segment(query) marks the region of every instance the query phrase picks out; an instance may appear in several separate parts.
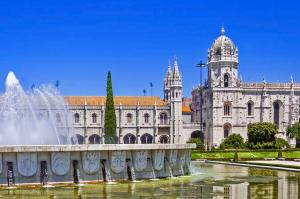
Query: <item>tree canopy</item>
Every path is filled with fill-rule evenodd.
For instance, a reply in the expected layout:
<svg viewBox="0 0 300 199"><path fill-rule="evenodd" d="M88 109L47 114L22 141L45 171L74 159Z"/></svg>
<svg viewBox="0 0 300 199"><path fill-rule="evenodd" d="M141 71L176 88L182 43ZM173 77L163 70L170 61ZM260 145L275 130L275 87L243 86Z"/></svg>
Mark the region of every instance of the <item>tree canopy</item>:
<svg viewBox="0 0 300 199"><path fill-rule="evenodd" d="M266 149L270 148L274 148L276 138L275 136L277 132L277 127L275 124L271 123L264 122L262 123L257 123L249 124L248 127L248 142L247 144L250 149L252 148L253 149L265 148Z"/></svg>

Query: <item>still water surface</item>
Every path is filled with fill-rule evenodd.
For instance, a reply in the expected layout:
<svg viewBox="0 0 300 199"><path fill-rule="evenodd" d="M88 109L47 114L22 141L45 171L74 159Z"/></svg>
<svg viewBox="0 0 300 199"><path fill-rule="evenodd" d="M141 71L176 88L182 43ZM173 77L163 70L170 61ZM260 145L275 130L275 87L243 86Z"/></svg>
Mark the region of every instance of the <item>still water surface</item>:
<svg viewBox="0 0 300 199"><path fill-rule="evenodd" d="M137 182L127 182L112 184L97 184L81 186L64 186L48 188L32 188L4 189L0 189L0 198L159 198L164 199L175 198L220 199L250 199L262 199L266 198L271 199L275 198L284 199L296 199L300 198L300 173L269 170L240 167L220 165L216 165L205 163L193 163L192 167L193 175L167 179L157 180L149 180Z"/></svg>

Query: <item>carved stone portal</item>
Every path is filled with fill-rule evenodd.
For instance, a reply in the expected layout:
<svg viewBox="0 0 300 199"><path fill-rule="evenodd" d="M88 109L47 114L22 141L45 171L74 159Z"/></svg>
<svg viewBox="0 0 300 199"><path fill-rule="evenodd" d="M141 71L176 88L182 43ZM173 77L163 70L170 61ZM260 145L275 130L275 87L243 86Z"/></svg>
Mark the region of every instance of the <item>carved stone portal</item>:
<svg viewBox="0 0 300 199"><path fill-rule="evenodd" d="M110 163L111 169L114 173L122 173L120 172L124 171L126 164L126 152L124 151L114 151L110 153L110 157L111 161Z"/></svg>
<svg viewBox="0 0 300 199"><path fill-rule="evenodd" d="M98 172L100 168L100 153L98 152L83 152L82 155L83 165L83 169L85 173L90 174L94 174Z"/></svg>
<svg viewBox="0 0 300 199"><path fill-rule="evenodd" d="M51 164L52 170L55 174L60 176L65 175L69 172L70 168L70 153L68 152L53 152L51 155Z"/></svg>
<svg viewBox="0 0 300 199"><path fill-rule="evenodd" d="M164 166L165 151L163 150L155 150L153 153L153 166L155 170L160 171Z"/></svg>
<svg viewBox="0 0 300 199"><path fill-rule="evenodd" d="M30 177L37 173L37 153L17 153L17 164L18 170L21 175L25 177Z"/></svg>
<svg viewBox="0 0 300 199"><path fill-rule="evenodd" d="M140 172L146 169L147 167L147 162L148 152L146 151L137 151L133 153L133 159L134 167L136 170L136 171Z"/></svg>

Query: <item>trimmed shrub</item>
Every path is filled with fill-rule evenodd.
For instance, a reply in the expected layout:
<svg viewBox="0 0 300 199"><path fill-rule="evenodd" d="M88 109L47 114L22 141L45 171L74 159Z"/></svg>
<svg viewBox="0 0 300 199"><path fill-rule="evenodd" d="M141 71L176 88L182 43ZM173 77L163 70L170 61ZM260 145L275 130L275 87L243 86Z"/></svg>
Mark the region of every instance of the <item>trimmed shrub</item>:
<svg viewBox="0 0 300 199"><path fill-rule="evenodd" d="M236 151L234 154L234 159L233 160L234 162L238 162L239 157L238 159L238 153Z"/></svg>
<svg viewBox="0 0 300 199"><path fill-rule="evenodd" d="M278 158L283 158L283 155L281 149L278 153L277 159Z"/></svg>

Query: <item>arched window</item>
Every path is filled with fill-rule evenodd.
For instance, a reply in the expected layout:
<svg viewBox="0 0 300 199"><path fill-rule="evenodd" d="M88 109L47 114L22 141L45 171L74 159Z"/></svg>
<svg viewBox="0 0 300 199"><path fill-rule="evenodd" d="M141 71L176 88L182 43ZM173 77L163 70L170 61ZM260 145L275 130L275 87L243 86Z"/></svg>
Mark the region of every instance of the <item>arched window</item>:
<svg viewBox="0 0 300 199"><path fill-rule="evenodd" d="M97 115L98 114L94 113L92 115L92 123L97 123Z"/></svg>
<svg viewBox="0 0 300 199"><path fill-rule="evenodd" d="M90 136L89 139L89 144L100 144L100 136L96 134L94 134Z"/></svg>
<svg viewBox="0 0 300 199"><path fill-rule="evenodd" d="M227 103L224 103L224 116L230 116L231 114L231 104L229 102L225 102Z"/></svg>
<svg viewBox="0 0 300 199"><path fill-rule="evenodd" d="M162 137L161 135L159 139L161 144L168 144L169 142L169 137L166 135L162 135Z"/></svg>
<svg viewBox="0 0 300 199"><path fill-rule="evenodd" d="M72 136L72 140L71 138L73 144L84 144L84 137L82 135L78 134L76 134L73 138Z"/></svg>
<svg viewBox="0 0 300 199"><path fill-rule="evenodd" d="M75 113L74 116L74 121L75 123L79 123L80 116L79 113Z"/></svg>
<svg viewBox="0 0 300 199"><path fill-rule="evenodd" d="M147 133L141 136L141 143L144 144L152 144L153 140L153 136Z"/></svg>
<svg viewBox="0 0 300 199"><path fill-rule="evenodd" d="M148 113L145 113L144 116L144 123L148 124L149 122L149 117L150 117Z"/></svg>
<svg viewBox="0 0 300 199"><path fill-rule="evenodd" d="M164 125L168 124L168 117L166 113L161 113L160 116L160 124Z"/></svg>
<svg viewBox="0 0 300 199"><path fill-rule="evenodd" d="M55 118L56 116L56 123L61 123L61 117L59 113L56 113Z"/></svg>
<svg viewBox="0 0 300 199"><path fill-rule="evenodd" d="M124 142L124 144L135 144L136 142L136 137L132 134L130 133L125 135L123 140Z"/></svg>
<svg viewBox="0 0 300 199"><path fill-rule="evenodd" d="M126 117L127 117L127 123L132 123L132 114L130 113L128 113Z"/></svg>
<svg viewBox="0 0 300 199"><path fill-rule="evenodd" d="M247 104L247 108L248 116L253 116L254 114L254 105L252 101L249 101Z"/></svg>
<svg viewBox="0 0 300 199"><path fill-rule="evenodd" d="M201 131L195 131L191 133L191 138L196 138L200 139L203 144L204 142L204 133Z"/></svg>
<svg viewBox="0 0 300 199"><path fill-rule="evenodd" d="M224 124L223 129L224 127L224 138L227 138L229 136L231 129L231 125L229 123L225 123L227 124Z"/></svg>
<svg viewBox="0 0 300 199"><path fill-rule="evenodd" d="M225 74L224 77L224 87L228 87L229 85L229 78L228 74Z"/></svg>

